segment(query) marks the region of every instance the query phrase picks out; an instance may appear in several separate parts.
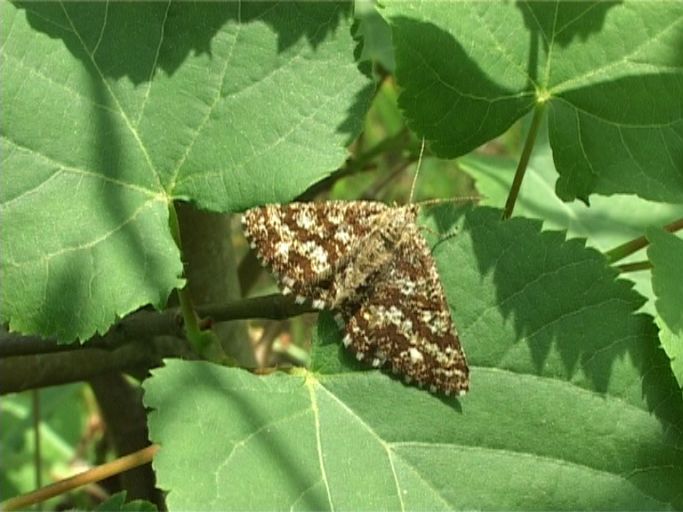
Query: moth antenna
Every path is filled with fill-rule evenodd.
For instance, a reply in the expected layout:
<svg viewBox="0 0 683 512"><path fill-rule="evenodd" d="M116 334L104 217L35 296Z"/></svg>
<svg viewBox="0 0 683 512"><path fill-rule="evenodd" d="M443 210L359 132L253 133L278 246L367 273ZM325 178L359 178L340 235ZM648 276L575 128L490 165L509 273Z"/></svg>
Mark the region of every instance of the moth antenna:
<svg viewBox="0 0 683 512"><path fill-rule="evenodd" d="M409 199L408 203L411 204L413 203L414 192L415 190L417 178L421 167L425 145L425 138L423 137L422 139L420 151L416 168L411 187Z"/></svg>

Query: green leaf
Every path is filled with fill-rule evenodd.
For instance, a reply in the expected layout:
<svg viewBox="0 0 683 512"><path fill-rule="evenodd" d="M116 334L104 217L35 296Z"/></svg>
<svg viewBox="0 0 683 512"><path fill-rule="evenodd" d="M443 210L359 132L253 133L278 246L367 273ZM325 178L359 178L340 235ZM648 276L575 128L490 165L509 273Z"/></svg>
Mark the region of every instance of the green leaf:
<svg viewBox="0 0 683 512"><path fill-rule="evenodd" d="M159 485L168 492L169 509L350 509L357 510L546 509L561 510L592 509L632 510L682 508L683 464L683 401L658 343L651 317L634 313L643 300L621 279L598 252L557 232L541 232L539 222L522 219L500 222L501 211L482 207L468 212L443 206L429 211L424 220L430 231L459 229L457 235L435 242L434 254L472 370L470 393L460 400L439 398L374 370L358 371L339 348L340 333L327 315L320 322L311 370L259 377L246 372L205 363L169 361L144 384L151 438L162 445L155 462ZM203 474L187 475L186 466L203 468Z"/></svg>
<svg viewBox="0 0 683 512"><path fill-rule="evenodd" d="M550 137L556 166L560 176L556 191L563 200L578 198L587 201L589 194L633 193L647 199L674 202L683 201L683 183L680 172L683 162L683 95L681 37L683 30L683 5L679 2L509 2L505 3L459 2L453 6L442 2L411 2L394 0L387 2L386 14L392 26L397 67L396 74L403 91L399 101L412 128L431 142L431 149L444 158L462 155L502 133L537 104L548 103Z"/></svg>
<svg viewBox="0 0 683 512"><path fill-rule="evenodd" d="M650 245L647 252L653 265L652 276L654 290L657 296L656 306L661 319L665 322L671 331L675 333L683 333L683 268L680 264L683 260L683 240L674 234L656 229L650 229L647 234Z"/></svg>
<svg viewBox="0 0 683 512"><path fill-rule="evenodd" d="M683 388L683 334L679 333L675 334L668 328L667 324L658 317L656 321L659 328L659 336L662 347L669 357L672 370L681 388Z"/></svg>
<svg viewBox="0 0 683 512"><path fill-rule="evenodd" d="M664 348L672 361L672 367L679 382L683 388L683 268L680 264L683 260L683 239L673 234L657 229L652 229L647 232L647 237L650 242L647 252L653 266L652 273L652 279L654 291L657 297L656 304L660 329L660 339Z"/></svg>
<svg viewBox="0 0 683 512"><path fill-rule="evenodd" d="M363 61L367 60L381 65L386 72L393 73L395 69L395 60L391 38L391 30L386 21L377 11L372 0L356 0L354 4L354 13L359 22L358 25L357 35L362 39L362 48L359 60Z"/></svg>
<svg viewBox="0 0 683 512"><path fill-rule="evenodd" d="M182 3L0 3L3 52L0 67L3 78L2 154L3 170L0 186L0 211L4 219L1 240L2 316L14 330L71 340L104 331L118 318L148 303L162 308L171 290L183 285L180 256L168 230L168 204L174 200L191 200L204 209L235 212L258 203L289 200L334 170L347 157L343 145L359 130L372 86L354 61L348 4Z"/></svg>

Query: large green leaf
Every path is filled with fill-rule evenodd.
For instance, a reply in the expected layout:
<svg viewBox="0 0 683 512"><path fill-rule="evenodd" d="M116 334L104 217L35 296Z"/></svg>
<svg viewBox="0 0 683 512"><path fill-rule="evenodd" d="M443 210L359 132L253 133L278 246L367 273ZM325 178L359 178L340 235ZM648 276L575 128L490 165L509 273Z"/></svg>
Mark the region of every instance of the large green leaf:
<svg viewBox="0 0 683 512"><path fill-rule="evenodd" d="M147 303L162 307L171 289L182 285L180 256L168 230L168 203L183 198L211 210L236 211L260 202L288 200L336 168L345 159L344 143L359 129L369 92L369 81L355 66L348 5L319 4L103 2L99 3L1 2L2 50L0 69L3 79L2 153L3 169L0 196L2 218L2 315L12 329L70 340L106 330L115 319Z"/></svg>
<svg viewBox="0 0 683 512"><path fill-rule="evenodd" d="M548 103L549 131L559 178L556 192L565 200L580 198L586 201L590 193L633 193L649 199L683 203L683 101L683 4L679 2L557 2L457 2L454 6L444 2L395 0L387 2L386 14L392 25L397 67L396 74L403 91L399 100L412 128L432 142L431 147L439 156L460 156L503 132L516 120L538 104Z"/></svg>
<svg viewBox="0 0 683 512"><path fill-rule="evenodd" d="M427 214L428 231L459 229L458 234L436 243L434 254L472 370L472 391L461 400L443 399L406 385L384 373L348 364L329 314L320 321L311 370L262 377L202 362L169 361L145 383L145 404L154 409L149 418L151 438L162 445L155 462L159 485L168 491L169 509L307 510L566 509L662 509L683 506L683 404L649 316L634 313L642 301L628 282L619 280L598 252L555 232L540 232L540 223L522 219L500 222L501 211L483 208L466 213L441 207ZM185 467L202 468L189 475Z"/></svg>

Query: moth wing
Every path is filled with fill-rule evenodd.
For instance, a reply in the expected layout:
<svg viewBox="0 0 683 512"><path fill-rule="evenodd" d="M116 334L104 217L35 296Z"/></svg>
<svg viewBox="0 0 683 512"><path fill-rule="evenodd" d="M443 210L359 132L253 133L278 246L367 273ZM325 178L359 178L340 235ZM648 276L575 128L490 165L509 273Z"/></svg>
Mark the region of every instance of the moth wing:
<svg viewBox="0 0 683 512"><path fill-rule="evenodd" d="M283 293L295 293L298 301L309 300L318 308L330 308L333 304L332 276L338 267L352 257L354 249L371 233L377 216L386 211L388 207L384 203L360 201L327 201L305 203L273 204L250 209L243 214L242 221L246 237L261 262L272 269Z"/></svg>
<svg viewBox="0 0 683 512"><path fill-rule="evenodd" d="M379 275L369 289L365 298L342 309L342 317L345 322L345 332L344 344L352 350L358 359L368 361L374 366L387 366L395 373L402 375L407 382L414 382L435 392L461 394L467 391L469 386L469 371L464 353L455 330L433 258L423 237L416 228L414 235L397 247L395 255L383 273Z"/></svg>

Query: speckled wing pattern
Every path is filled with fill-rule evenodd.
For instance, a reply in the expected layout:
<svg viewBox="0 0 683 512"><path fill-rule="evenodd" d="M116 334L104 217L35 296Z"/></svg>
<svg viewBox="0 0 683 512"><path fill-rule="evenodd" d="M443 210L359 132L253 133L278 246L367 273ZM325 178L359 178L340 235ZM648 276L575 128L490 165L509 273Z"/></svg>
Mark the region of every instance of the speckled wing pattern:
<svg viewBox="0 0 683 512"><path fill-rule="evenodd" d="M351 202L343 201L311 202L311 203L272 204L248 210L242 217L243 228L250 244L263 264L271 268L284 294L294 294L298 304L310 299L316 309L334 309L334 277L338 268L345 268L360 244L368 237L377 224L378 218L390 209L383 203L364 201Z"/></svg>
<svg viewBox="0 0 683 512"><path fill-rule="evenodd" d="M294 203L254 208L245 212L242 221L248 241L262 263L272 269L284 294L295 294L297 302L310 301L315 308L337 310L336 318L345 331L344 344L360 360L364 360L376 367L387 367L407 381L443 394L465 394L469 385L469 372L430 250L416 223L418 205L390 207L382 203L366 201L329 201L313 203Z"/></svg>

